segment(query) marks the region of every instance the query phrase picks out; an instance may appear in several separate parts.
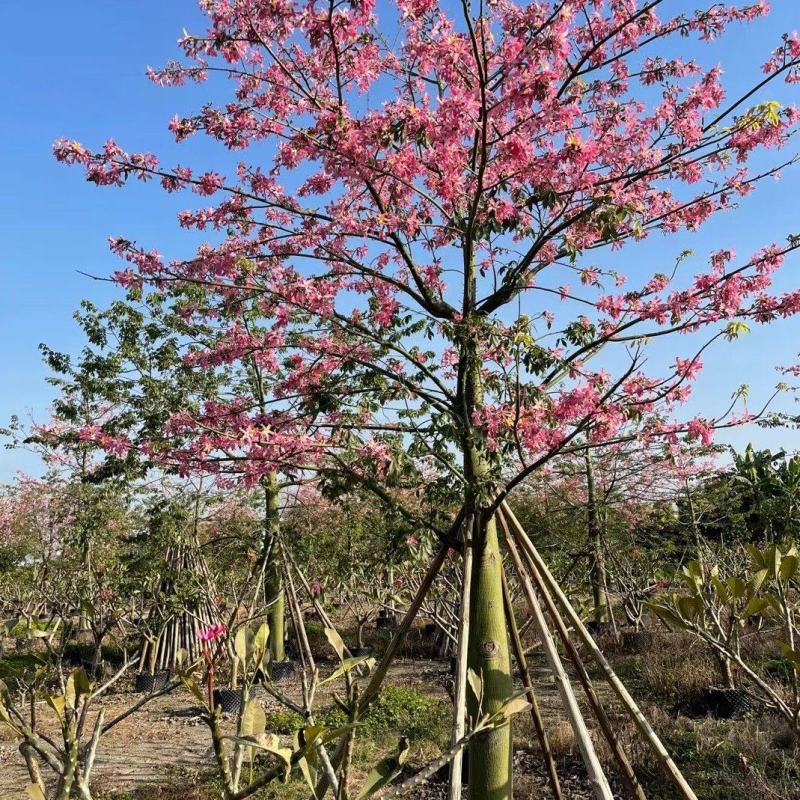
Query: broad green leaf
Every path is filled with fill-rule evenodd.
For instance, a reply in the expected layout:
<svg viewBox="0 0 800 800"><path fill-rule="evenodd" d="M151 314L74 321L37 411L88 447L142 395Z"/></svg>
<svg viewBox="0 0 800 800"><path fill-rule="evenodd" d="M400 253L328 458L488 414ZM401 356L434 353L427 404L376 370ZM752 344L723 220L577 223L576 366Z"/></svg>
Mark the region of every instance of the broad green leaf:
<svg viewBox="0 0 800 800"><path fill-rule="evenodd" d="M702 609L700 602L695 597L680 597L678 600L678 608L681 615L685 620L693 621L700 616Z"/></svg>
<svg viewBox="0 0 800 800"><path fill-rule="evenodd" d="M400 772L403 764L407 759L409 751L409 742L404 736L399 743L397 753L382 760L371 770L360 790L355 800L365 800L375 794L390 783Z"/></svg>
<svg viewBox="0 0 800 800"><path fill-rule="evenodd" d="M341 661L343 661L345 657L345 645L339 633L333 628L326 628L323 630L328 641L334 649Z"/></svg>
<svg viewBox="0 0 800 800"><path fill-rule="evenodd" d="M247 627L241 627L236 633L234 641L234 652L242 665L246 666L248 659L248 641L249 637Z"/></svg>
<svg viewBox="0 0 800 800"><path fill-rule="evenodd" d="M267 644L270 631L268 623L264 622L259 628L253 639L252 645L254 652L254 658L260 660L267 649Z"/></svg>
<svg viewBox="0 0 800 800"><path fill-rule="evenodd" d="M745 546L749 553L754 566L758 570L763 569L766 565L766 560L764 554L753 545L749 543L745 545Z"/></svg>
<svg viewBox="0 0 800 800"><path fill-rule="evenodd" d="M747 618L756 614L763 612L766 608L770 607L770 602L768 598L764 597L752 597L743 610L741 615L743 618Z"/></svg>
<svg viewBox="0 0 800 800"><path fill-rule="evenodd" d="M75 709L82 695L88 695L91 689L91 685L84 669L81 667L74 670L69 676L66 683L65 699L67 707Z"/></svg>
<svg viewBox="0 0 800 800"><path fill-rule="evenodd" d="M53 709L60 721L63 720L65 705L66 707L66 698L62 695L52 695L45 693L45 700L49 706Z"/></svg>
<svg viewBox="0 0 800 800"><path fill-rule="evenodd" d="M744 580L737 576L730 576L727 580L727 585L733 597L739 599L745 597L747 592L747 585Z"/></svg>
<svg viewBox="0 0 800 800"><path fill-rule="evenodd" d="M359 656L344 659L336 670L329 676L320 682L320 686L330 682L338 678L362 664L367 664L371 670L375 663L375 659L370 656Z"/></svg>
<svg viewBox="0 0 800 800"><path fill-rule="evenodd" d="M266 721L266 716L264 711L259 702L255 700L250 700L247 705L242 715L241 724L241 733L243 737L255 737L265 733ZM249 746L245 751L247 760L251 762L255 759L255 749Z"/></svg>
<svg viewBox="0 0 800 800"><path fill-rule="evenodd" d="M782 558L781 550L777 546L773 545L766 551L767 568L771 577L774 578L779 578Z"/></svg>
<svg viewBox="0 0 800 800"><path fill-rule="evenodd" d="M795 553L790 552L784 556L780 568L780 578L785 581L792 579L796 575L800 561L800 557Z"/></svg>
<svg viewBox="0 0 800 800"><path fill-rule="evenodd" d="M506 719L510 719L513 715L524 712L529 710L531 706L524 694L520 694L511 698L500 708L498 713Z"/></svg>
<svg viewBox="0 0 800 800"><path fill-rule="evenodd" d="M769 572L768 568L763 568L753 573L748 583L748 586L753 593L757 592L761 587Z"/></svg>
<svg viewBox="0 0 800 800"><path fill-rule="evenodd" d="M314 750L310 749L297 763L306 782L311 791L312 797L317 800L316 788L319 774L318 763L318 759ZM294 746L296 751L300 751L304 746L301 740L301 731L296 731L293 738Z"/></svg>
<svg viewBox="0 0 800 800"><path fill-rule="evenodd" d="M227 738L239 744L259 749L269 753L279 758L285 769L283 780L287 780L291 767L291 761L293 753L292 749L281 746L279 737L277 735L268 733L263 733L252 736L240 737L232 736Z"/></svg>
<svg viewBox="0 0 800 800"><path fill-rule="evenodd" d="M780 646L782 652L785 658L791 662L796 669L800 669L800 651L794 650L786 644L782 643Z"/></svg>
<svg viewBox="0 0 800 800"><path fill-rule="evenodd" d="M191 676L181 675L180 680L203 705L207 707L208 698L201 688Z"/></svg>
<svg viewBox="0 0 800 800"><path fill-rule="evenodd" d="M468 666L467 673L467 680L469 685L476 700L476 701L481 702L483 693L483 684L482 677L472 668Z"/></svg>
<svg viewBox="0 0 800 800"><path fill-rule="evenodd" d="M677 627L682 628L686 628L686 622L676 611L669 607L658 603L646 603L645 605L662 620Z"/></svg>

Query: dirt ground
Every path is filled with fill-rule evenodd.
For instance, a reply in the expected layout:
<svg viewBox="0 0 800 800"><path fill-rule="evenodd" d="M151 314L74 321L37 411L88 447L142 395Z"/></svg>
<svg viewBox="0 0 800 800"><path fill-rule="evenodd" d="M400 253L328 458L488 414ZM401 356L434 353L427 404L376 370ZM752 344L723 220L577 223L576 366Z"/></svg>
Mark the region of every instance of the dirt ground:
<svg viewBox="0 0 800 800"><path fill-rule="evenodd" d="M208 770L213 760L208 729L200 719L196 699L181 686L169 695L157 698L112 729L101 741L93 774L93 783L105 790L126 790L173 783L179 774L184 776ZM446 663L431 661L400 661L391 669L389 680L393 683L413 687L428 695L445 697ZM29 781L23 761L9 732L0 732L0 800L26 800L25 788ZM515 772L519 775L516 794L521 797L545 796L546 784L537 759L523 749L515 753ZM555 721L563 718L558 697L544 667L535 670L539 701L545 716ZM137 698L128 687L99 701L109 719L132 704ZM585 782L565 776L565 794L572 800L582 800L591 796L585 790ZM444 784L430 784L407 796L432 800L446 794ZM264 693L258 693L266 711L277 711L284 707ZM43 704L41 720L50 719L50 712Z"/></svg>

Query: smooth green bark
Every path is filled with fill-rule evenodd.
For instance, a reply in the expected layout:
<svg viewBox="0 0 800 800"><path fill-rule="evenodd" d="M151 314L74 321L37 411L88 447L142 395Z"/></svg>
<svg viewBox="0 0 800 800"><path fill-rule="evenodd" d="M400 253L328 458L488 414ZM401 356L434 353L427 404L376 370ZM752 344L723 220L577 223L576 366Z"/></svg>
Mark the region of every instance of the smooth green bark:
<svg viewBox="0 0 800 800"><path fill-rule="evenodd" d="M498 710L512 693L509 647L504 614L502 582L502 564L495 519L491 518L484 523L473 561L472 586L470 605L470 633L469 666L481 676L483 684L483 701L480 711L484 714ZM480 735L469 746L469 800L510 800L512 796L511 725L507 723L500 727ZM476 698L470 690L469 714L474 719L478 711Z"/></svg>

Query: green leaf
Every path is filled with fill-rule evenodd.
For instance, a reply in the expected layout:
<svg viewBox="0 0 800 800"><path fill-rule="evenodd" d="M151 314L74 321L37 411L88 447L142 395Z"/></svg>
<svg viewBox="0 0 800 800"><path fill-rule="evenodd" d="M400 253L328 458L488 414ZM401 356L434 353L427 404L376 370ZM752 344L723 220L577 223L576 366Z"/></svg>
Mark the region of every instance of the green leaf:
<svg viewBox="0 0 800 800"><path fill-rule="evenodd" d="M483 684L482 677L472 668L468 666L467 673L467 681L477 702L481 702L483 693Z"/></svg>
<svg viewBox="0 0 800 800"><path fill-rule="evenodd" d="M800 566L800 557L795 554L792 554L784 556L780 569L780 578L787 581L795 577L798 571L798 566Z"/></svg>
<svg viewBox="0 0 800 800"><path fill-rule="evenodd" d="M509 720L514 715L528 711L531 706L523 692L512 697L507 701L501 707L493 716L497 716L501 717L501 721Z"/></svg>
<svg viewBox="0 0 800 800"><path fill-rule="evenodd" d="M747 585L744 580L737 576L730 576L727 580L727 584L731 594L734 598L739 599L744 598L747 593Z"/></svg>
<svg viewBox="0 0 800 800"><path fill-rule="evenodd" d="M242 627L236 633L234 641L234 651L237 657L243 666L247 666L249 649L248 647L249 633L246 627Z"/></svg>
<svg viewBox="0 0 800 800"><path fill-rule="evenodd" d="M255 651L253 657L259 661L267 650L267 646L270 630L268 623L264 622L257 631L253 639L252 646L253 650Z"/></svg>
<svg viewBox="0 0 800 800"><path fill-rule="evenodd" d="M771 605L770 600L765 597L752 597L741 613L741 617L747 618L756 614L759 614Z"/></svg>
<svg viewBox="0 0 800 800"><path fill-rule="evenodd" d="M692 597L680 597L678 600L678 608L681 615L685 620L694 621L699 617L703 609L699 599Z"/></svg>
<svg viewBox="0 0 800 800"><path fill-rule="evenodd" d="M662 604L649 602L644 605L654 613L662 620L677 627L682 628L686 628L686 621L673 609Z"/></svg>
<svg viewBox="0 0 800 800"><path fill-rule="evenodd" d="M244 710L241 721L241 733L243 737L255 737L265 733L266 723L266 716L264 711L259 702L255 700L250 700ZM245 751L247 760L251 762L255 759L255 749L249 746Z"/></svg>
<svg viewBox="0 0 800 800"><path fill-rule="evenodd" d="M316 788L319 774L318 761L315 751L312 749L307 749L306 755L299 759L297 763L300 769L302 775L311 791L313 799L317 800L318 796L316 792ZM301 739L301 731L295 731L293 739L294 746L296 751L300 751L303 747Z"/></svg>
<svg viewBox="0 0 800 800"><path fill-rule="evenodd" d="M769 572L768 568L763 568L753 573L748 584L748 586L753 593L758 591L766 578Z"/></svg>
<svg viewBox="0 0 800 800"><path fill-rule="evenodd" d="M181 675L180 680L199 701L207 708L207 696L196 682L195 680L190 677L185 675Z"/></svg>
<svg viewBox="0 0 800 800"><path fill-rule="evenodd" d="M326 628L323 630L328 641L334 649L341 661L343 661L345 657L345 645L339 633L333 628Z"/></svg>
<svg viewBox="0 0 800 800"><path fill-rule="evenodd" d="M66 707L66 698L62 695L51 695L47 693L45 695L45 700L49 706L53 709L60 721L63 720L65 705Z"/></svg>
<svg viewBox="0 0 800 800"><path fill-rule="evenodd" d="M777 546L773 545L767 551L766 556L767 562L766 566L772 578L776 579L779 577L782 558L782 554L780 550Z"/></svg>
<svg viewBox="0 0 800 800"><path fill-rule="evenodd" d="M88 695L91 689L91 685L84 669L81 667L74 670L69 676L66 683L65 701L68 708L75 709L82 695Z"/></svg>
<svg viewBox="0 0 800 800"><path fill-rule="evenodd" d="M376 662L374 657L368 656L345 658L341 663L339 667L335 669L333 673L319 683L320 686L330 682L338 678L362 664L366 664L371 671Z"/></svg>
<svg viewBox="0 0 800 800"><path fill-rule="evenodd" d="M360 790L355 800L365 800L375 794L390 783L400 772L403 763L407 760L410 748L407 739L403 736L400 740L397 753L382 760L371 770Z"/></svg>
<svg viewBox="0 0 800 800"><path fill-rule="evenodd" d="M800 651L792 649L788 644L781 643L780 648L785 658L794 664L795 669L800 669Z"/></svg>
<svg viewBox="0 0 800 800"><path fill-rule="evenodd" d="M252 736L245 736L239 737L235 736L225 737L239 744L259 749L269 753L279 758L285 768L284 781L288 778L289 773L291 769L291 760L293 753L292 748L282 747L278 736L270 733L263 733Z"/></svg>

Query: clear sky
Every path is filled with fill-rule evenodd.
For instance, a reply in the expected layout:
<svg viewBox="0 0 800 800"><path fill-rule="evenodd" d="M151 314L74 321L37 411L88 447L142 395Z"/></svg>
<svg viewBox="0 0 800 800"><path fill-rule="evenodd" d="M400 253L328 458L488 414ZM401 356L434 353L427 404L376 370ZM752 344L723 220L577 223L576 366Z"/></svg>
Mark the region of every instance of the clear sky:
<svg viewBox="0 0 800 800"><path fill-rule="evenodd" d="M208 87L165 89L154 86L143 76L147 65L159 66L178 54L175 42L184 27L196 31L202 19L194 0L75 0L4 3L4 68L0 74L0 176L0 427L14 414L45 420L52 395L37 351L40 341L65 352L77 352L82 342L71 315L84 296L102 304L114 295L111 287L81 275L79 271L104 276L117 267L106 246L108 235L123 235L171 256L186 255L192 240L176 226L174 212L190 202L186 197L167 197L155 185L131 185L123 190L101 190L84 182L79 171L56 164L51 154L52 141L64 135L94 147L112 135L126 150L155 152L173 164L183 159L192 166L223 169L232 159L213 144L192 143L190 155L176 146L165 125L174 114L188 114L207 100ZM742 256L773 240L800 231L800 172L797 168L778 183L766 184L735 213L721 216L698 235L677 240L657 237L625 254L624 259L669 260L686 246L701 254L722 246L734 246ZM778 381L773 365L793 362L800 347L800 319L760 329L734 346L718 349L709 360L690 411L714 414L740 383L751 383L757 399ZM800 0L772 0L773 13L767 21L733 29L723 42L707 48L686 47L706 64L723 63L732 94L753 77L783 32L800 28ZM797 432L748 430L725 434L721 439L740 445L751 439L763 446L800 447ZM36 473L40 466L28 454L0 450L0 481L9 479L18 468ZM785 266L780 288L800 285L800 259L796 258ZM781 86L761 98L800 102L800 87ZM664 0L667 11L689 10L703 1Z"/></svg>

